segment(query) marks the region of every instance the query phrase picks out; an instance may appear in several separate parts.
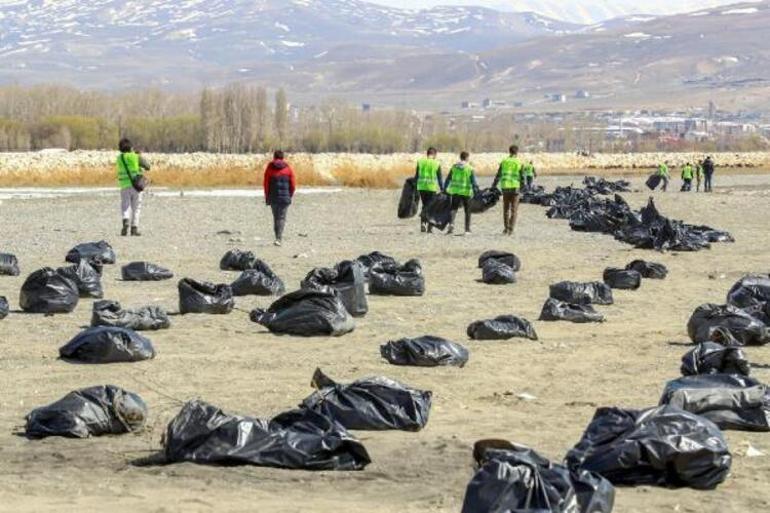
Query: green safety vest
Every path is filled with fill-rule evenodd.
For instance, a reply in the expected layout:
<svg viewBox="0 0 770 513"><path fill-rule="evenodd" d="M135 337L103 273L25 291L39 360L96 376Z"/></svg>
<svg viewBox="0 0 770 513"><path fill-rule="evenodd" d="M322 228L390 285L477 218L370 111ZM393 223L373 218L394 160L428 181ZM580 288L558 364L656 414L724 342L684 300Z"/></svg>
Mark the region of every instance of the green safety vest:
<svg viewBox="0 0 770 513"><path fill-rule="evenodd" d="M450 174L451 178L450 186L447 190L447 194L467 197L472 197L473 194L472 185L473 168L467 164L461 167L456 164L451 168Z"/></svg>
<svg viewBox="0 0 770 513"><path fill-rule="evenodd" d="M658 170L658 175L664 177L668 177L669 175L669 170L668 166L664 164L660 164Z"/></svg>
<svg viewBox="0 0 770 513"><path fill-rule="evenodd" d="M535 173L535 168L533 164L528 163L523 166L523 176L526 177L534 177Z"/></svg>
<svg viewBox="0 0 770 513"><path fill-rule="evenodd" d="M132 183L128 172L129 170L133 177L143 174L139 164L139 156L133 152L128 152L126 153L122 153L118 156L116 161L118 185L120 189L127 189L132 187ZM128 171L126 168L128 165Z"/></svg>
<svg viewBox="0 0 770 513"><path fill-rule="evenodd" d="M514 190L520 188L522 165L518 159L514 157L507 157L501 162L500 167L501 174L500 185L501 189L506 190Z"/></svg>
<svg viewBox="0 0 770 513"><path fill-rule="evenodd" d="M438 171L440 168L440 163L436 159L426 158L421 158L417 163L418 176L417 189L419 191L425 191L436 192L439 190L438 177Z"/></svg>
<svg viewBox="0 0 770 513"><path fill-rule="evenodd" d="M685 179L690 179L690 181L693 177L693 170L692 166L687 165L683 167L682 172L682 178Z"/></svg>

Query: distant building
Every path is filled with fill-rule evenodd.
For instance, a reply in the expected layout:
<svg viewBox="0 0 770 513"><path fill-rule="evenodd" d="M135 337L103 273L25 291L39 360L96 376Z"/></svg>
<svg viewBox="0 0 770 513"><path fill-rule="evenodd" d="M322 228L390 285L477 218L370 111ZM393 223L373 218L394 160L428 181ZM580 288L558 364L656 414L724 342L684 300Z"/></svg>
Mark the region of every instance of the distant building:
<svg viewBox="0 0 770 513"><path fill-rule="evenodd" d="M591 96L589 91L585 90L578 90L574 96L578 99L589 99Z"/></svg>
<svg viewBox="0 0 770 513"><path fill-rule="evenodd" d="M461 104L461 109L466 110L478 108L478 104L474 102L468 101L462 101Z"/></svg>
<svg viewBox="0 0 770 513"><path fill-rule="evenodd" d="M552 94L550 97L552 102L559 103L566 103L567 99L567 96L563 94Z"/></svg>
<svg viewBox="0 0 770 513"><path fill-rule="evenodd" d="M363 103L361 108L362 110L362 112L370 112L371 110L371 104L367 103Z"/></svg>
<svg viewBox="0 0 770 513"><path fill-rule="evenodd" d="M482 102L482 107L485 109L487 109L491 107L492 105L492 100L488 98L485 98Z"/></svg>

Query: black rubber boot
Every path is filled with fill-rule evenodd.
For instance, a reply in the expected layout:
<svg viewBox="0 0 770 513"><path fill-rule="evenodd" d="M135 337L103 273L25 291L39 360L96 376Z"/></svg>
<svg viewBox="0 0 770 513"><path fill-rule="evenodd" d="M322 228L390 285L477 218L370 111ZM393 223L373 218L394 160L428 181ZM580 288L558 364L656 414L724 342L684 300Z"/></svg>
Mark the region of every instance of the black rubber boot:
<svg viewBox="0 0 770 513"><path fill-rule="evenodd" d="M129 231L129 221L127 220L123 220L123 223L121 232L121 236L127 236Z"/></svg>
<svg viewBox="0 0 770 513"><path fill-rule="evenodd" d="M131 236L141 236L141 234L136 226L132 226L131 229Z"/></svg>

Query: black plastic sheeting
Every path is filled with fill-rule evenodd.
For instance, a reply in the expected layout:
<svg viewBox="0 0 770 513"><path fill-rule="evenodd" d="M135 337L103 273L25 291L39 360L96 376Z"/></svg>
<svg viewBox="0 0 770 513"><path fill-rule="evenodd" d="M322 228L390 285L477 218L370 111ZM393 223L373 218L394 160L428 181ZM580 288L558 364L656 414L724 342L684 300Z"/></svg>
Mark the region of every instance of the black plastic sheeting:
<svg viewBox="0 0 770 513"><path fill-rule="evenodd" d="M605 269L603 273L603 282L614 289L635 290L641 286L642 277L640 273L636 271L609 267Z"/></svg>
<svg viewBox="0 0 770 513"><path fill-rule="evenodd" d="M405 180L402 190L399 202L397 215L399 219L406 219L414 217L418 212L420 199L415 178L411 177Z"/></svg>
<svg viewBox="0 0 770 513"><path fill-rule="evenodd" d="M10 309L8 301L6 297L2 296L0 296L0 320L1 320L7 317L9 313Z"/></svg>
<svg viewBox="0 0 770 513"><path fill-rule="evenodd" d="M143 361L154 358L156 353L150 340L132 330L116 327L101 326L88 328L80 333L59 349L60 357L65 360L82 363L97 364L131 362Z"/></svg>
<svg viewBox="0 0 770 513"><path fill-rule="evenodd" d="M141 430L144 426L148 415L148 409L142 398L136 394L112 385L85 388L71 392L59 400L46 406L35 409L26 416L25 435L30 438L42 438L50 436L58 436L74 438L87 438L91 436L117 435Z"/></svg>
<svg viewBox="0 0 770 513"><path fill-rule="evenodd" d="M449 195L445 193L437 193L434 197L430 204L424 207L423 214L426 220L431 226L440 230L444 230L451 222L451 199Z"/></svg>
<svg viewBox="0 0 770 513"><path fill-rule="evenodd" d="M250 269L259 269L260 264L264 264L252 251L243 251L239 249L233 249L226 252L220 260L220 269L225 271L229 270L234 271L244 271Z"/></svg>
<svg viewBox="0 0 770 513"><path fill-rule="evenodd" d="M737 374L749 376L750 372L750 363L741 347L725 345L715 342L702 342L682 357L681 373L685 376L705 374Z"/></svg>
<svg viewBox="0 0 770 513"><path fill-rule="evenodd" d="M370 294L377 295L410 296L422 296L425 291L425 279L422 272L422 266L418 260L413 259L400 266L385 262L376 263L370 270L369 287Z"/></svg>
<svg viewBox="0 0 770 513"><path fill-rule="evenodd" d="M266 310L256 309L251 312L250 319L255 322L264 326L273 333L283 335L306 336L342 336L354 330L356 323L345 307L336 291L328 288L317 290L300 290L287 294L276 301Z"/></svg>
<svg viewBox="0 0 770 513"><path fill-rule="evenodd" d="M179 299L179 309L181 314L195 313L212 314L229 314L233 309L235 304L231 287L226 284L220 284L216 285L208 282L200 282L187 278L179 281L178 285Z"/></svg>
<svg viewBox="0 0 770 513"><path fill-rule="evenodd" d="M639 272L643 278L654 279L665 279L668 273L668 270L665 265L658 263L641 260L635 260L626 265L626 270L633 270Z"/></svg>
<svg viewBox="0 0 770 513"><path fill-rule="evenodd" d="M160 281L170 279L174 277L173 272L163 267L156 264L142 261L136 261L123 266L121 270L123 281Z"/></svg>
<svg viewBox="0 0 770 513"><path fill-rule="evenodd" d="M102 300L94 303L92 313L91 326L107 326L116 327L139 331L150 331L164 329L168 329L171 325L169 317L163 308L156 306L146 306L136 309L123 309L119 302L110 300Z"/></svg>
<svg viewBox="0 0 770 513"><path fill-rule="evenodd" d="M486 284L503 285L516 283L517 280L516 273L512 267L495 259L489 259L484 264L482 271L482 276L481 281Z"/></svg>
<svg viewBox="0 0 770 513"><path fill-rule="evenodd" d="M18 260L16 256L12 254L4 253L0 253L0 276L17 276L21 273L18 265Z"/></svg>
<svg viewBox="0 0 770 513"><path fill-rule="evenodd" d="M59 268L56 272L75 283L81 298L94 298L99 299L104 297L100 273L86 260L82 260L74 265Z"/></svg>
<svg viewBox="0 0 770 513"><path fill-rule="evenodd" d="M547 321L566 321L577 323L604 322L604 316L598 312L590 305L584 305L572 304L552 298L546 300L538 320Z"/></svg>
<svg viewBox="0 0 770 513"><path fill-rule="evenodd" d="M338 384L317 369L311 383L317 390L303 401L301 407L317 412L339 423L348 429L361 430L390 430L419 431L427 424L431 405L432 392L415 389L385 377L373 377L361 379L349 384Z"/></svg>
<svg viewBox="0 0 770 513"><path fill-rule="evenodd" d="M706 418L723 430L770 431L770 392L765 385L750 377L737 375L714 374L708 375L687 376L668 382L661 397L660 405L668 404Z"/></svg>
<svg viewBox="0 0 770 513"><path fill-rule="evenodd" d="M474 340L505 340L513 338L526 338L532 340L539 340L534 328L528 320L512 315L503 315L493 319L476 321L470 324L467 329L467 333L468 337Z"/></svg>
<svg viewBox="0 0 770 513"><path fill-rule="evenodd" d="M766 275L749 275L744 277L733 285L727 295L727 303L740 308L747 308L757 306L763 306L770 303L770 276Z"/></svg>
<svg viewBox="0 0 770 513"><path fill-rule="evenodd" d="M630 184L631 183L625 180L609 181L602 177L586 176L583 180L583 184L585 189L597 194L607 195L620 192L631 192Z"/></svg>
<svg viewBox="0 0 770 513"><path fill-rule="evenodd" d="M486 212L495 206L499 201L503 193L498 188L488 188L479 191L470 199L469 206L471 213L478 214Z"/></svg>
<svg viewBox="0 0 770 513"><path fill-rule="evenodd" d="M268 265L261 261L256 261L255 268L246 270L230 285L234 296L245 296L249 295L264 296L277 296L285 293L285 286L283 282L272 270Z"/></svg>
<svg viewBox="0 0 770 513"><path fill-rule="evenodd" d="M301 281L301 288L315 290L327 287L335 289L348 312L355 317L360 317L366 315L368 311L368 302L366 296L366 281L363 265L357 261L342 261L333 268L315 268Z"/></svg>
<svg viewBox="0 0 770 513"><path fill-rule="evenodd" d="M113 249L108 242L103 240L98 242L91 242L79 244L72 248L65 257L65 261L76 264L82 260L90 262L99 262L103 264L114 264L116 261L116 255Z"/></svg>
<svg viewBox="0 0 770 513"><path fill-rule="evenodd" d="M519 272L521 269L521 260L514 254L509 252L494 250L490 250L480 254L478 261L478 268L483 268L485 263L492 259L511 267L515 272Z"/></svg>
<svg viewBox="0 0 770 513"><path fill-rule="evenodd" d="M163 441L165 458L168 463L179 462L192 462L202 464L231 465L254 465L258 466L321 471L326 470L353 471L362 469L371 462L365 447L342 427L324 416L308 411L291 411L278 415L270 421L227 414L218 408L202 401L192 401L185 404L179 414L169 423Z"/></svg>
<svg viewBox="0 0 770 513"><path fill-rule="evenodd" d="M466 489L462 513L507 513L512 512L549 513L609 513L613 510L615 492L612 483L597 474L584 471L573 472L562 465L553 463L530 448L496 440L482 440L475 444L474 450L479 468Z"/></svg>
<svg viewBox="0 0 770 513"><path fill-rule="evenodd" d="M600 282L587 282L583 283L577 282L564 281L550 285L549 292L549 296L554 299L572 304L587 305L593 304L602 305L609 305L613 304L613 297L611 288L607 284Z"/></svg>
<svg viewBox="0 0 770 513"><path fill-rule="evenodd" d="M28 276L21 288L19 304L24 312L49 314L70 313L75 309L79 300L79 292L76 284L71 280L46 267L36 271Z"/></svg>
<svg viewBox="0 0 770 513"><path fill-rule="evenodd" d="M725 480L729 472L732 460L727 443L718 427L707 419L672 406L660 406L645 410L627 410L613 407L598 409L578 444L568 452L565 462L572 471L584 470L598 473L616 485L654 485L674 488L689 487L700 489L713 489Z"/></svg>
<svg viewBox="0 0 770 513"><path fill-rule="evenodd" d="M743 310L730 305L703 304L696 309L689 320L687 327L688 333L692 341L696 343L711 341L719 341L723 336L718 330L723 330L728 334L728 338L733 338L743 345L763 345L770 342L770 329L762 322Z"/></svg>
<svg viewBox="0 0 770 513"><path fill-rule="evenodd" d="M397 266L398 262L392 257L377 251L367 254L359 256L355 261L359 263L362 267L364 278L369 281L371 268L376 264L381 263L386 263L392 265Z"/></svg>
<svg viewBox="0 0 770 513"><path fill-rule="evenodd" d="M461 345L439 337L429 336L415 338L405 338L394 341L390 341L380 347L381 356L392 364L396 365L426 367L447 366L464 367L469 357L469 351Z"/></svg>

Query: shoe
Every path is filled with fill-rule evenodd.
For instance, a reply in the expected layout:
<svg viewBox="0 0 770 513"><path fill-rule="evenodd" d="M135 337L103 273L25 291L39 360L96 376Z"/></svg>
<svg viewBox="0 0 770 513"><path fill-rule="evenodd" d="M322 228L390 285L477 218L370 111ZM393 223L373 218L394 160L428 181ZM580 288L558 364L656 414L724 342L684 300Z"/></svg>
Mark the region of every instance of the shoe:
<svg viewBox="0 0 770 513"><path fill-rule="evenodd" d="M129 228L129 224L127 220L124 220L123 223L121 232L121 236L127 236L128 234Z"/></svg>
<svg viewBox="0 0 770 513"><path fill-rule="evenodd" d="M282 246L282 242L279 240L275 240L274 242L274 246L278 247Z"/></svg>
<svg viewBox="0 0 770 513"><path fill-rule="evenodd" d="M448 229L447 230L447 235L449 235L453 234L454 230L454 229L453 225L449 225Z"/></svg>
<svg viewBox="0 0 770 513"><path fill-rule="evenodd" d="M505 228L502 233L504 235L508 235L509 231L508 228Z"/></svg>
<svg viewBox="0 0 770 513"><path fill-rule="evenodd" d="M131 236L141 236L141 234L136 226L132 226L131 229Z"/></svg>
<svg viewBox="0 0 770 513"><path fill-rule="evenodd" d="M426 233L428 231L426 226L423 222L423 224L421 224L421 233Z"/></svg>

